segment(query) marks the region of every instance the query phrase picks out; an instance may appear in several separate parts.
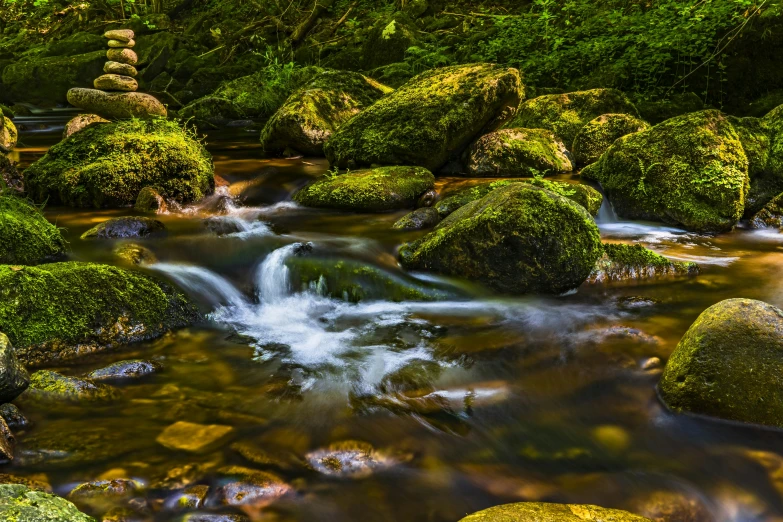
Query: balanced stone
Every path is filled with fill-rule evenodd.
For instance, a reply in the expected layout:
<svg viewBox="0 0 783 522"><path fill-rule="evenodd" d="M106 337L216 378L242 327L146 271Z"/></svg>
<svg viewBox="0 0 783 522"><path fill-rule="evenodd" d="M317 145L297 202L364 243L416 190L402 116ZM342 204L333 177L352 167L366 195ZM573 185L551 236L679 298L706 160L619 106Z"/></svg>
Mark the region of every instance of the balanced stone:
<svg viewBox="0 0 783 522"><path fill-rule="evenodd" d="M95 79L94 84L95 88L107 91L118 91L133 92L138 89L138 82L132 77L115 74L105 74Z"/></svg>
<svg viewBox="0 0 783 522"><path fill-rule="evenodd" d="M107 45L111 48L131 48L135 46L135 40L131 40L126 42L118 40L109 40Z"/></svg>
<svg viewBox="0 0 783 522"><path fill-rule="evenodd" d="M108 74L115 74L133 77L135 78L137 76L138 72L134 66L128 64L112 61L108 61L104 66L104 72Z"/></svg>
<svg viewBox="0 0 783 522"><path fill-rule="evenodd" d="M95 114L80 114L70 120L66 125L63 134L63 140L78 132L86 128L87 126L98 123L108 123L109 121Z"/></svg>
<svg viewBox="0 0 783 522"><path fill-rule="evenodd" d="M136 53L130 49L125 48L123 49L109 49L107 52L107 57L109 60L131 65L135 65L138 61L138 57Z"/></svg>
<svg viewBox="0 0 783 522"><path fill-rule="evenodd" d="M74 88L68 91L68 102L74 106L109 119L140 118L155 116L167 117L167 111L164 105L154 97L148 94L135 92L123 92L109 93L96 89Z"/></svg>
<svg viewBox="0 0 783 522"><path fill-rule="evenodd" d="M121 29L119 30L113 30L107 31L104 35L104 37L110 40L117 40L125 42L129 42L135 37L135 33L131 30L127 29Z"/></svg>

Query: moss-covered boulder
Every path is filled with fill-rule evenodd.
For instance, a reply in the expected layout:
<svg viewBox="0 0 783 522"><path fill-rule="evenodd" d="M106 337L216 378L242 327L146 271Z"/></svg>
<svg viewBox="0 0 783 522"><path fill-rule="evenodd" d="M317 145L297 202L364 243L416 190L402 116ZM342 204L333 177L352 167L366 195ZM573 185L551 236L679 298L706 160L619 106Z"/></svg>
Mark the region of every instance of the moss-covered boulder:
<svg viewBox="0 0 783 522"><path fill-rule="evenodd" d="M33 103L44 104L66 103L68 90L75 87L91 87L93 79L101 75L106 56L105 51L95 51L86 54L46 57L34 57L13 62L2 70L2 85L7 91L5 95L8 99Z"/></svg>
<svg viewBox="0 0 783 522"><path fill-rule="evenodd" d="M168 206L165 200L155 187L145 187L139 192L134 205L134 210L144 213L153 214L159 214L167 212Z"/></svg>
<svg viewBox="0 0 783 522"><path fill-rule="evenodd" d="M586 282L596 283L636 282L667 277L690 276L699 274L699 268L696 263L672 261L640 245L616 244L604 244L604 254L597 262L595 268Z"/></svg>
<svg viewBox="0 0 783 522"><path fill-rule="evenodd" d="M10 151L16 146L18 138L18 132L13 122L8 117L4 117L2 113L0 113L0 153Z"/></svg>
<svg viewBox="0 0 783 522"><path fill-rule="evenodd" d="M492 131L511 115L524 94L519 72L515 69L489 64L472 64L435 69L419 75L343 124L326 144L324 150L331 164L343 168L353 165L419 165L435 171L452 159L456 159L476 136L483 130Z"/></svg>
<svg viewBox="0 0 783 522"><path fill-rule="evenodd" d="M30 382L30 377L25 367L19 361L15 350L7 336L0 331L0 401L4 404L9 403L15 399L26 390ZM7 413L0 410L0 414ZM7 422L4 415L0 415Z"/></svg>
<svg viewBox="0 0 783 522"><path fill-rule="evenodd" d="M597 215L602 204L603 197L599 191L587 185L548 180L539 178L524 178L481 182L451 194L436 203L434 207L441 218L444 218L459 208L473 201L480 199L496 189L508 186L513 183L526 183L543 188L570 199L583 206L593 216Z"/></svg>
<svg viewBox="0 0 783 522"><path fill-rule="evenodd" d="M107 220L93 227L81 235L81 239L85 240L98 239L117 239L140 238L148 237L154 235L160 235L165 232L165 226L161 221L147 217L119 217Z"/></svg>
<svg viewBox="0 0 783 522"><path fill-rule="evenodd" d="M170 330L190 324L199 319L200 315L185 295L167 284L142 274L110 266L88 263L65 262L32 267L0 265L0 330L7 334L15 346L20 359L28 365L75 358L81 355L123 344L155 338Z"/></svg>
<svg viewBox="0 0 783 522"><path fill-rule="evenodd" d="M6 196L0 195L0 264L16 264L31 265L56 260L64 256L66 248L66 244L59 229L47 221L40 210L23 199L13 196Z"/></svg>
<svg viewBox="0 0 783 522"><path fill-rule="evenodd" d="M579 132L575 138L571 150L576 164L580 166L590 164L598 160L603 153L619 138L626 135L647 130L650 126L643 121L630 115L624 114L605 114L588 122Z"/></svg>
<svg viewBox="0 0 783 522"><path fill-rule="evenodd" d="M380 167L373 169L360 170L341 174L327 174L294 194L293 199L302 206L361 212L380 212L410 208L414 208L417 201L423 194L434 187L434 176L426 169L419 167Z"/></svg>
<svg viewBox="0 0 783 522"><path fill-rule="evenodd" d="M560 139L570 146L582 127L592 120L604 114L627 114L639 118L638 111L631 101L620 91L613 89L594 89L585 91L580 91L564 94L554 94L541 96L526 101L520 105L516 116L505 127L510 128L540 128L553 131Z"/></svg>
<svg viewBox="0 0 783 522"><path fill-rule="evenodd" d="M553 174L572 171L573 167L569 154L564 144L550 131L543 129L528 129L515 128L499 130L482 136L467 151L467 171L473 177L519 177L532 176L540 173Z"/></svg>
<svg viewBox="0 0 783 522"><path fill-rule="evenodd" d="M307 155L323 156L323 145L341 125L392 90L359 73L344 71L330 70L319 74L298 91L292 94L262 129L260 141L267 152L280 152L286 149L291 149Z"/></svg>
<svg viewBox="0 0 783 522"><path fill-rule="evenodd" d="M420 230L432 228L438 224L441 218L436 208L430 207L422 207L404 216L394 223L393 228L397 230Z"/></svg>
<svg viewBox="0 0 783 522"><path fill-rule="evenodd" d="M62 402L74 402L78 403L111 401L120 397L117 389L107 385L72 376L67 376L51 370L40 370L33 373L30 378L30 385L20 399L24 401L29 401L53 403Z"/></svg>
<svg viewBox="0 0 783 522"><path fill-rule="evenodd" d="M645 131L625 136L617 140L598 161L582 171L584 177L599 181L618 215L625 218L654 220L681 225L690 230L701 232L721 232L730 230L742 216L749 183L747 158L735 129L723 114L713 109L670 119Z"/></svg>
<svg viewBox="0 0 783 522"><path fill-rule="evenodd" d="M514 294L537 293L559 294L577 287L588 277L603 251L597 226L584 207L554 192L525 183L515 183L497 189L480 199L458 209L441 222L435 230L417 241L403 245L398 255L402 264L407 269L430 271L480 282L500 292Z"/></svg>
<svg viewBox="0 0 783 522"><path fill-rule="evenodd" d="M2 484L0 488L0 520L11 522L95 522L93 518L81 512L70 502L60 497L40 491L33 490L24 485L18 484Z"/></svg>
<svg viewBox="0 0 783 522"><path fill-rule="evenodd" d="M201 143L188 131L170 121L156 119L152 120L131 120L89 127L52 147L45 156L30 166L25 172L25 185L29 195L36 201L79 207L111 207L132 205L143 187L153 185L164 197L183 203L197 201L214 190L213 160Z"/></svg>
<svg viewBox="0 0 783 522"><path fill-rule="evenodd" d="M497 506L472 514L460 520L460 522L652 522L648 519L622 510L610 509L592 505L560 504L537 502L522 502Z"/></svg>
<svg viewBox="0 0 783 522"><path fill-rule="evenodd" d="M779 427L783 427L783 386L780 379L780 370L783 365L783 311L764 302L747 299L728 299L713 305L701 314L681 339L668 361L659 384L660 395L669 408L677 412L687 412L711 416L729 420Z"/></svg>

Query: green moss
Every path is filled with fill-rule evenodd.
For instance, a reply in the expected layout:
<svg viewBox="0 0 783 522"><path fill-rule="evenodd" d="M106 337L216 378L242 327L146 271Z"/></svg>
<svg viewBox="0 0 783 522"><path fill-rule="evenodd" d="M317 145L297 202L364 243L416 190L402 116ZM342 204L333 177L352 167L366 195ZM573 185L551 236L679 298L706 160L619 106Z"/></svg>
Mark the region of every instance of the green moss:
<svg viewBox="0 0 783 522"><path fill-rule="evenodd" d="M400 260L405 268L417 270L426 270L480 282L500 292L517 294L532 293L561 293L577 287L587 278L603 251L597 226L583 207L568 199L545 189L522 183L512 183L458 209L441 222L435 230L417 241L403 245L400 249Z"/></svg>
<svg viewBox="0 0 783 522"><path fill-rule="evenodd" d="M467 170L472 177L517 177L532 176L539 173L552 174L572 171L573 166L564 144L556 138L552 132L544 129L504 129L484 135L475 142L468 151Z"/></svg>
<svg viewBox="0 0 783 522"><path fill-rule="evenodd" d="M752 216L750 220L750 225L752 228L759 229L770 227L783 228L783 193L781 193L768 202L762 209Z"/></svg>
<svg viewBox="0 0 783 522"><path fill-rule="evenodd" d="M189 324L198 319L199 314L184 295L166 284L145 275L114 267L89 263L65 262L32 267L24 267L0 265L0 331L6 333L16 347L19 357L28 364L37 364L48 361L73 358L82 353L118 345L157 337L169 330Z"/></svg>
<svg viewBox="0 0 783 522"><path fill-rule="evenodd" d="M696 275L700 272L697 263L672 261L638 244L631 245L625 244L604 244L604 255L597 261L595 269L587 280L592 283L623 282L633 282L664 277L685 276Z"/></svg>
<svg viewBox="0 0 783 522"><path fill-rule="evenodd" d="M18 140L18 132L14 124L9 117L4 117L0 112L0 145L6 149L9 150L13 149L16 145Z"/></svg>
<svg viewBox="0 0 783 522"><path fill-rule="evenodd" d="M185 203L199 200L214 189L213 163L210 154L190 133L172 122L161 119L147 120L129 120L89 127L52 147L45 156L30 166L25 172L25 187L33 200L79 207L107 207L133 205L142 187L156 186L163 197Z"/></svg>
<svg viewBox="0 0 783 522"><path fill-rule="evenodd" d="M748 187L748 161L736 131L724 115L714 109L673 118L644 131L618 138L597 163L582 171L582 176L600 182L618 215L626 218L655 220L682 225L691 230L702 232L720 232L730 230L742 216Z"/></svg>
<svg viewBox="0 0 783 522"><path fill-rule="evenodd" d="M438 224L441 219L437 210L432 207L422 207L404 216L394 223L392 228L398 230L419 230L431 228Z"/></svg>
<svg viewBox="0 0 783 522"><path fill-rule="evenodd" d="M52 402L82 402L107 401L116 399L119 395L118 391L110 386L71 376L66 376L50 370L40 370L33 373L30 378L30 388L21 396L21 400L26 400Z"/></svg>
<svg viewBox="0 0 783 522"><path fill-rule="evenodd" d="M586 165L597 161L604 152L620 137L633 133L647 130L649 125L635 117L625 114L605 114L588 122L579 132L576 136L571 150L577 165Z"/></svg>
<svg viewBox="0 0 783 522"><path fill-rule="evenodd" d="M343 168L355 165L419 165L434 171L440 168L451 158L459 155L482 129L492 125L501 114L510 114L524 95L518 70L487 64L473 64L436 69L421 74L360 113L342 126L325 145L324 150L331 164Z"/></svg>
<svg viewBox="0 0 783 522"><path fill-rule="evenodd" d="M64 256L66 248L66 243L58 229L47 221L38 209L24 200L13 196L0 196L0 263L32 265L55 260Z"/></svg>
<svg viewBox="0 0 783 522"><path fill-rule="evenodd" d="M434 176L428 170L418 167L382 167L373 169L361 170L337 175L327 174L294 194L293 200L304 206L363 212L378 212L409 208L413 208L420 196L434 187Z"/></svg>
<svg viewBox="0 0 783 522"><path fill-rule="evenodd" d="M322 155L324 144L341 125L392 90L358 73L330 70L319 74L298 91L291 95L270 120L266 124L261 133L261 142L267 152L278 152L288 148L310 155Z"/></svg>
<svg viewBox="0 0 783 522"><path fill-rule="evenodd" d="M780 369L783 364L783 352L780 347L783 342L783 311L764 302L747 299L729 299L713 305L701 314L682 338L668 361L659 385L660 396L673 411L697 413L736 421L783 427L783 396L780 392Z"/></svg>
<svg viewBox="0 0 783 522"><path fill-rule="evenodd" d="M32 490L23 485L17 484L5 484L0 486L0 520L7 522L95 522L93 518L82 513L70 502L57 496L39 491Z"/></svg>
<svg viewBox="0 0 783 522"><path fill-rule="evenodd" d="M16 101L24 101L34 103L67 103L66 96L68 89L75 87L92 87L92 81L102 74L103 66L106 60L106 51L96 51L84 54L49 57L34 57L13 62L2 70L2 82L7 98Z"/></svg>
<svg viewBox="0 0 783 522"><path fill-rule="evenodd" d="M521 104L515 117L507 124L505 128L540 128L552 131L568 145L572 143L582 127L592 120L604 114L627 114L639 118L638 110L623 93L614 89L594 89L585 91L580 91L564 94L555 94L542 96L525 101Z"/></svg>
<svg viewBox="0 0 783 522"><path fill-rule="evenodd" d="M560 504L537 502L523 502L493 507L470 515L460 520L460 522L521 522L525 521L548 522L652 522L648 519L622 510L604 508L592 505Z"/></svg>

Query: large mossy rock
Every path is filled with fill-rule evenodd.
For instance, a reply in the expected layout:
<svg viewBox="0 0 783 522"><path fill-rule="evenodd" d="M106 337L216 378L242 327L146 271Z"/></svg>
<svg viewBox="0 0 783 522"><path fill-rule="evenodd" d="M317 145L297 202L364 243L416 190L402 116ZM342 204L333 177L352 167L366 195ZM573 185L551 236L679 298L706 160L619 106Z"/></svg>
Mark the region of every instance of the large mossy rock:
<svg viewBox="0 0 783 522"><path fill-rule="evenodd" d="M622 510L610 509L592 505L561 504L538 502L522 502L497 506L469 515L458 522L652 522L648 519Z"/></svg>
<svg viewBox="0 0 783 522"><path fill-rule="evenodd" d="M512 114L524 94L519 72L515 69L489 64L472 64L441 68L422 73L360 113L342 126L326 144L324 150L331 164L343 168L353 165L417 165L436 171L452 159L456 159L475 137L483 130L493 130Z"/></svg>
<svg viewBox="0 0 783 522"><path fill-rule="evenodd" d="M279 152L288 148L307 155L319 156L323 154L323 145L341 125L392 90L365 76L355 72L331 70L319 74L302 88L290 96L270 120L266 124L261 133L261 142L267 152Z"/></svg>
<svg viewBox="0 0 783 522"><path fill-rule="evenodd" d="M149 120L132 120L89 127L52 147L45 156L30 166L25 172L25 186L28 193L35 201L78 207L112 207L133 205L141 189L147 186L155 186L163 197L183 203L197 201L214 190L213 162L210 155L203 146L191 133L172 122L160 119Z"/></svg>
<svg viewBox="0 0 783 522"><path fill-rule="evenodd" d="M93 79L101 75L106 58L106 51L96 51L90 53L75 55L31 58L12 63L2 70L2 85L7 91L4 95L11 100L45 104L66 103L68 90L75 87L91 87Z"/></svg>
<svg viewBox="0 0 783 522"><path fill-rule="evenodd" d="M0 519L4 522L95 522L93 518L81 512L70 502L60 497L40 491L33 490L24 485L18 484L2 484L0 488Z"/></svg>
<svg viewBox="0 0 783 522"><path fill-rule="evenodd" d="M663 278L698 275L699 271L697 263L673 261L638 244L631 245L625 244L604 244L604 254L598 261L594 270L588 279L588 283L633 283Z"/></svg>
<svg viewBox="0 0 783 522"><path fill-rule="evenodd" d="M522 183L514 183L493 191L484 197L460 208L443 220L434 231L420 239L402 246L399 255L402 265L408 269L430 271L480 282L499 292L513 294L538 293L559 294L577 287L588 277L603 251L597 226L585 208L563 196L542 188Z"/></svg>
<svg viewBox="0 0 783 522"><path fill-rule="evenodd" d="M728 299L713 305L701 314L684 335L669 359L659 384L660 397L673 411L694 413L730 420L779 427L783 427L783 385L780 378L783 365L783 311L764 302L747 299Z"/></svg>
<svg viewBox="0 0 783 522"><path fill-rule="evenodd" d="M543 129L515 129L504 129L489 133L478 139L468 150L467 171L473 177L524 177L539 174L552 174L570 172L573 168L570 156L564 144L550 131Z"/></svg>
<svg viewBox="0 0 783 522"><path fill-rule="evenodd" d="M64 262L32 267L0 265L0 329L11 339L21 360L29 365L37 365L50 361L72 359L80 355L122 344L155 338L173 329L188 325L199 319L199 314L186 296L167 284L139 273L105 265L75 262Z"/></svg>
<svg viewBox="0 0 783 522"><path fill-rule="evenodd" d="M540 96L526 101L520 105L517 114L505 127L510 128L540 128L553 131L569 147L583 126L592 120L604 114L627 114L637 118L639 114L633 103L620 91L613 89L595 89L564 94L556 94Z"/></svg>
<svg viewBox="0 0 783 522"><path fill-rule="evenodd" d="M302 206L361 212L379 212L413 208L420 197L426 192L434 187L435 179L431 172L421 167L379 167L379 168L354 171L341 174L327 174L294 194L293 199Z"/></svg>
<svg viewBox="0 0 783 522"><path fill-rule="evenodd" d="M582 171L584 177L599 181L618 215L625 218L654 220L681 225L696 232L722 232L730 230L742 216L749 182L747 158L736 130L723 114L713 109L673 118L642 132L631 134L617 140L598 161Z"/></svg>
<svg viewBox="0 0 783 522"><path fill-rule="evenodd" d="M619 138L626 135L647 130L650 126L642 120L626 114L605 114L588 122L579 132L575 138L571 150L576 164L580 166L587 165L597 161L604 152Z"/></svg>
<svg viewBox="0 0 783 522"><path fill-rule="evenodd" d="M22 199L14 196L6 196L0 195L0 264L10 264L33 265L44 262L53 261L64 256L66 248L66 244L59 229L47 221L39 209Z"/></svg>

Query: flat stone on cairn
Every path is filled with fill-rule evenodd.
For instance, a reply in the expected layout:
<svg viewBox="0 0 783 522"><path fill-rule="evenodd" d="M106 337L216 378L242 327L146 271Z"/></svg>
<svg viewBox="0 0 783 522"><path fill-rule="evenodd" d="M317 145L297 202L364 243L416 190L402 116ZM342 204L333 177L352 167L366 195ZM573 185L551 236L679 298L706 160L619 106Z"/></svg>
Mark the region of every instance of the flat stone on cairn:
<svg viewBox="0 0 783 522"><path fill-rule="evenodd" d="M112 61L107 61L103 69L105 73L110 74L114 74L132 77L136 77L138 73L135 67L131 65Z"/></svg>
<svg viewBox="0 0 783 522"><path fill-rule="evenodd" d="M119 29L117 30L113 30L107 31L104 35L104 37L110 40L116 40L124 42L128 42L132 41L135 36L134 31L127 29Z"/></svg>
<svg viewBox="0 0 783 522"><path fill-rule="evenodd" d="M116 91L135 92L138 88L138 83L133 77L114 74L104 74L96 79L94 82L94 88L106 91Z"/></svg>
<svg viewBox="0 0 783 522"><path fill-rule="evenodd" d="M135 41L133 40L126 42L118 40L109 40L107 45L111 48L133 48L135 45Z"/></svg>
<svg viewBox="0 0 783 522"><path fill-rule="evenodd" d="M130 49L126 48L118 49L109 49L107 52L107 58L112 61L123 63L123 64L134 65L138 62L138 57L136 53Z"/></svg>

